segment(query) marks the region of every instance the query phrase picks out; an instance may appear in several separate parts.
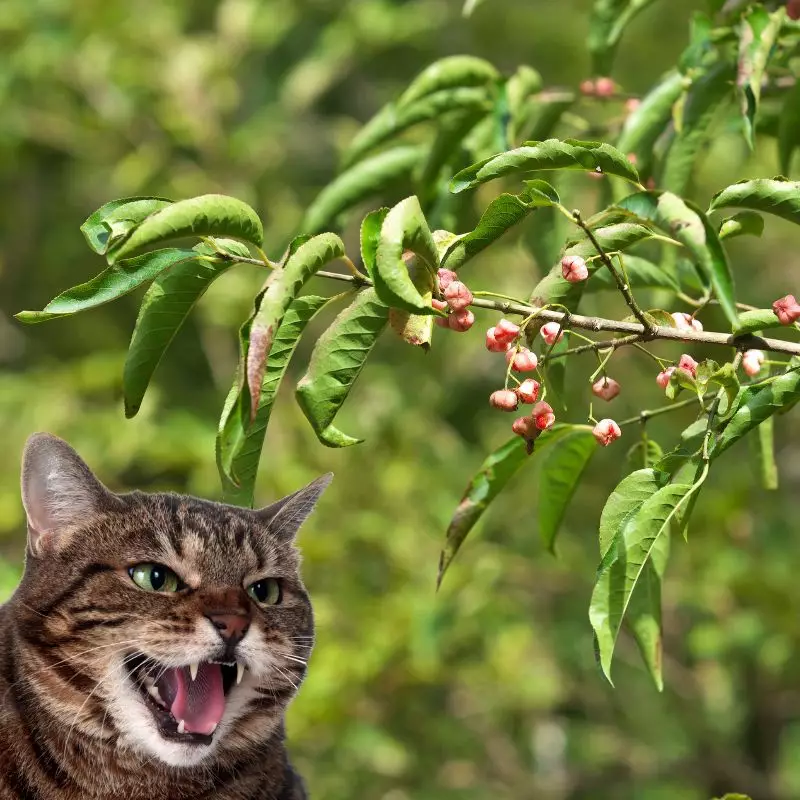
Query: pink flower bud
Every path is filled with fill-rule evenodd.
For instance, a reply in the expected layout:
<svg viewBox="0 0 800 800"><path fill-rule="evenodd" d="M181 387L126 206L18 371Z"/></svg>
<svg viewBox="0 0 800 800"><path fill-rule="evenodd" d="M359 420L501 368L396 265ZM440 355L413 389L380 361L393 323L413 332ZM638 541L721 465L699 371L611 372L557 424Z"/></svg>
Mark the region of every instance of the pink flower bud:
<svg viewBox="0 0 800 800"><path fill-rule="evenodd" d="M468 307L473 302L473 295L464 283L456 280L451 282L444 291L444 296L448 304L453 311L459 311Z"/></svg>
<svg viewBox="0 0 800 800"><path fill-rule="evenodd" d="M585 281L589 275L585 260L581 257L576 255L564 256L561 261L562 273L565 280L573 283Z"/></svg>
<svg viewBox="0 0 800 800"><path fill-rule="evenodd" d="M537 436L539 432L532 417L527 416L517 418L512 424L512 431L516 434L527 440L531 440Z"/></svg>
<svg viewBox="0 0 800 800"><path fill-rule="evenodd" d="M519 335L520 329L516 324L506 319L501 319L495 327L495 337L500 341L507 343L511 343Z"/></svg>
<svg viewBox="0 0 800 800"><path fill-rule="evenodd" d="M457 332L464 332L468 330L473 326L475 319L474 314L468 309L462 309L451 314L448 318L449 328Z"/></svg>
<svg viewBox="0 0 800 800"><path fill-rule="evenodd" d="M580 93L585 96L594 96L595 92L595 83L590 79L586 79L580 83L579 88Z"/></svg>
<svg viewBox="0 0 800 800"><path fill-rule="evenodd" d="M437 273L440 288L443 292L452 282L457 280L457 275L454 271L443 268L440 268Z"/></svg>
<svg viewBox="0 0 800 800"><path fill-rule="evenodd" d="M677 329L682 330L693 330L699 332L703 331L703 326L701 322L695 319L690 315L684 312L673 312L671 315L676 324Z"/></svg>
<svg viewBox="0 0 800 800"><path fill-rule="evenodd" d="M686 372L694 378L696 375L698 364L692 357L687 354L683 354L680 358L678 365L678 369L684 370Z"/></svg>
<svg viewBox="0 0 800 800"><path fill-rule="evenodd" d="M447 303L443 301L436 298L432 298L431 303L432 307L437 310L443 311L447 309L448 307Z"/></svg>
<svg viewBox="0 0 800 800"><path fill-rule="evenodd" d="M486 336L486 348L491 352L505 352L508 348L508 343L501 338L498 338L497 327L493 327L488 330Z"/></svg>
<svg viewBox="0 0 800 800"><path fill-rule="evenodd" d="M609 401L613 400L620 393L620 385L616 380L605 377L601 377L592 385L592 391L594 395L604 400Z"/></svg>
<svg viewBox="0 0 800 800"><path fill-rule="evenodd" d="M560 329L560 325L556 322L548 322L539 330L546 344L550 346L560 341L563 337L563 330Z"/></svg>
<svg viewBox="0 0 800 800"><path fill-rule="evenodd" d="M624 106L626 113L630 114L634 112L639 108L641 104L641 100L638 98L628 98L626 101Z"/></svg>
<svg viewBox="0 0 800 800"><path fill-rule="evenodd" d="M742 361L742 366L745 373L750 377L756 376L761 370L765 357L763 351L752 349L744 353Z"/></svg>
<svg viewBox="0 0 800 800"><path fill-rule="evenodd" d="M524 403L530 404L535 403L538 397L540 386L539 382L533 379L525 379L517 389L516 392L520 400Z"/></svg>
<svg viewBox="0 0 800 800"><path fill-rule="evenodd" d="M636 166L638 162L638 158L636 154L637 153L632 152L627 154L626 158L632 165Z"/></svg>
<svg viewBox="0 0 800 800"><path fill-rule="evenodd" d="M659 373L656 379L657 383L662 389L666 389L670 382L671 377L674 373L676 368L672 366Z"/></svg>
<svg viewBox="0 0 800 800"><path fill-rule="evenodd" d="M608 98L613 97L616 91L616 86L613 80L608 77L601 77L596 79L594 87L596 95L603 98Z"/></svg>
<svg viewBox="0 0 800 800"><path fill-rule="evenodd" d="M542 401L536 404L533 408L531 414L536 428L541 431L549 428L553 426L555 422L555 415L551 406L547 403Z"/></svg>
<svg viewBox="0 0 800 800"><path fill-rule="evenodd" d="M515 411L518 406L518 398L516 392L506 389L494 391L490 396L489 401L491 406L497 409L505 411Z"/></svg>
<svg viewBox="0 0 800 800"><path fill-rule="evenodd" d="M621 437L622 433L618 424L613 419L601 419L595 426L592 432L595 438L600 445L605 447L611 444L612 442Z"/></svg>
<svg viewBox="0 0 800 800"><path fill-rule="evenodd" d="M781 324L786 325L791 325L800 318L800 306L793 295L788 295L775 301L772 307Z"/></svg>
<svg viewBox="0 0 800 800"><path fill-rule="evenodd" d="M534 371L538 365L538 357L527 348L523 347L516 350L512 348L506 352L506 361L511 364L512 371L520 372L527 372Z"/></svg>

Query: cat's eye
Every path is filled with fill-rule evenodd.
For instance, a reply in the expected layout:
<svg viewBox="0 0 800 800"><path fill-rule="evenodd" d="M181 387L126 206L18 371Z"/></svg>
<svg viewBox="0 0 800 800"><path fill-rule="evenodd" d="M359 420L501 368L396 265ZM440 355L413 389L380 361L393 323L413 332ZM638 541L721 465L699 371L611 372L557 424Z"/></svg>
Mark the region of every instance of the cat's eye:
<svg viewBox="0 0 800 800"><path fill-rule="evenodd" d="M184 585L175 572L162 564L152 563L142 563L129 567L128 572L133 582L138 586L146 591L164 593L173 593L183 589Z"/></svg>
<svg viewBox="0 0 800 800"><path fill-rule="evenodd" d="M282 590L280 582L274 578L267 578L254 582L247 587L247 591L251 598L257 603L262 606L271 606L279 604L282 598Z"/></svg>

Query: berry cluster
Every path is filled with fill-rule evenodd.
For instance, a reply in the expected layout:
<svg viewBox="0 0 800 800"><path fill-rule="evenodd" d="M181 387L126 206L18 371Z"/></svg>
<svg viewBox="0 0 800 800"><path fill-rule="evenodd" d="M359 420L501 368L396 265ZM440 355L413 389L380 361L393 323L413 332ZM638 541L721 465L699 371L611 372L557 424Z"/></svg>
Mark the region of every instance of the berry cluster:
<svg viewBox="0 0 800 800"><path fill-rule="evenodd" d="M459 332L465 332L473 326L475 320L474 313L467 308L472 304L474 298L471 292L465 284L458 280L458 276L453 270L439 269L437 274L439 287L444 297L444 301L434 298L432 302L432 307L440 311L449 310L449 315L445 318L436 316L435 321L437 325Z"/></svg>
<svg viewBox="0 0 800 800"><path fill-rule="evenodd" d="M616 94L617 87L613 80L609 77L599 77L594 80L588 79L581 82L579 87L581 94L588 97L609 98Z"/></svg>

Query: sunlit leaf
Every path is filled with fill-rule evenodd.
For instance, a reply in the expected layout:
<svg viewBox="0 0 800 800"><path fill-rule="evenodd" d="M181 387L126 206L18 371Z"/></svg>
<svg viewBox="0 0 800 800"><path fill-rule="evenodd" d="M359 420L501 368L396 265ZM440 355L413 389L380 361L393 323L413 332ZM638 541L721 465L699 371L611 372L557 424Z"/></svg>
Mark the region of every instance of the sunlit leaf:
<svg viewBox="0 0 800 800"><path fill-rule="evenodd" d="M758 237L762 235L764 227L764 222L763 217L754 212L744 211L733 215L722 222L719 228L719 236L720 240L732 238L744 235L750 235Z"/></svg>
<svg viewBox="0 0 800 800"><path fill-rule="evenodd" d="M172 239L187 237L218 236L247 242L260 246L263 242L263 229L260 219L250 206L238 199L222 195L209 194L173 203L149 215L106 255L111 264L134 255L143 249Z"/></svg>
<svg viewBox="0 0 800 800"><path fill-rule="evenodd" d="M377 298L373 288L360 291L350 306L340 313L325 332L318 339L313 350L307 372L299 382L296 389L297 400L321 442L329 447L345 447L362 441L342 432L333 426L333 420L347 397L378 338L387 325L389 308Z"/></svg>
<svg viewBox="0 0 800 800"><path fill-rule="evenodd" d="M742 181L731 185L714 195L709 208L709 212L723 208L738 207L775 215L800 225L800 183L781 179L755 179Z"/></svg>
<svg viewBox="0 0 800 800"><path fill-rule="evenodd" d="M173 202L165 198L145 196L137 196L115 200L105 204L87 218L80 228L87 242L92 250L101 255L105 253L109 245L110 227L105 224L105 220L116 211L123 209L127 206L135 205L141 208L139 204L143 201L151 203L150 209L145 216L161 207L168 205Z"/></svg>
<svg viewBox="0 0 800 800"><path fill-rule="evenodd" d="M411 83L399 100L398 106L406 106L434 93L459 87L485 86L498 78L499 74L494 66L486 60L468 55L456 55L443 58L426 67Z"/></svg>

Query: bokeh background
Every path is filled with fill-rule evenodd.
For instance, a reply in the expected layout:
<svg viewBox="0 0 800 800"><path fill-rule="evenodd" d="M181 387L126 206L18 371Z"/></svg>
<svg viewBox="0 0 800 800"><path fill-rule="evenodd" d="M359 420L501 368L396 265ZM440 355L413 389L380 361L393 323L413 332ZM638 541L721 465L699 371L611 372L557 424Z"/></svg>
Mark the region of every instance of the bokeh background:
<svg viewBox="0 0 800 800"><path fill-rule="evenodd" d="M665 587L665 691L655 691L629 638L620 641L612 689L595 666L587 609L597 560L596 525L605 498L623 472L624 446L599 453L571 507L555 558L544 551L536 531L534 471L522 472L467 543L437 596L433 588L443 532L467 480L489 450L506 440L508 419L488 411L485 398L499 380L497 362L482 349L482 323L466 336L442 336L427 356L385 336L341 416L341 428L366 438L361 446L335 452L319 446L286 386L271 423L256 495L265 503L331 468L336 482L302 535L306 577L317 608L319 637L309 676L288 720L292 751L316 799L358 800L703 800L736 789L761 800L800 798L800 597L797 504L800 476L796 412L777 421L780 490L761 490L744 443L717 465L696 509L688 544L676 541ZM46 429L70 440L109 486L220 495L213 454L216 421L236 363L236 329L247 315L261 276L245 267L222 278L207 295L165 356L138 418L125 421L121 401L121 370L139 296L76 317L26 329L13 320L15 311L40 308L55 294L101 270L77 229L90 212L112 197L153 193L177 198L218 191L245 198L265 217L268 252L277 256L299 225L304 209L336 172L339 155L361 124L429 62L462 51L486 57L508 73L524 62L539 69L547 85L574 87L587 73L588 0L487 0L466 20L459 0L140 0L135 4L92 0L3 0L0 9L0 598L11 593L21 570L25 528L18 492L18 462L25 437ZM633 24L619 53L614 77L631 93L642 93L670 66L687 43L689 14L702 2L672 0L654 5ZM731 247L741 297L760 305L797 287L799 240L789 225L770 220L764 238ZM752 159L735 133L717 138L698 166L694 191L701 202L735 178L778 173L773 141L765 139ZM549 265L536 264L526 235L508 237L470 267L473 286L527 292ZM613 372L625 387L614 414L619 418L660 402L651 364L620 353ZM596 201L596 183L575 181L571 201L589 210ZM654 423L652 433L668 446L689 417ZM585 416L586 388L579 367L571 395L574 420ZM478 211L497 190L491 187L474 200ZM297 378L307 344L292 369Z"/></svg>

